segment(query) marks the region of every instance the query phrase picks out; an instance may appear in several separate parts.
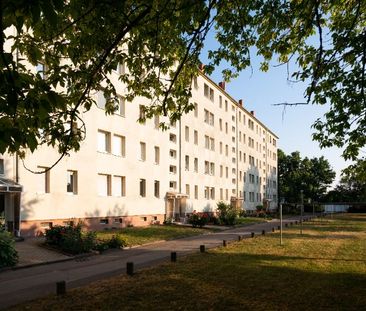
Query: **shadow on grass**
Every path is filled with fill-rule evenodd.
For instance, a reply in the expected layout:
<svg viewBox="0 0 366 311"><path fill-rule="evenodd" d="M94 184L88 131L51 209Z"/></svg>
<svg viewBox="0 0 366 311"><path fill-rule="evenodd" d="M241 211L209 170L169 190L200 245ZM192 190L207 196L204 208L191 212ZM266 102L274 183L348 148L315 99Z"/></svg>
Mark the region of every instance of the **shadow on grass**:
<svg viewBox="0 0 366 311"><path fill-rule="evenodd" d="M177 264L165 264L156 268L143 270L137 273L133 278L124 276L98 282L91 286L75 290L64 297L52 297L42 301L36 302L18 310L36 310L40 309L49 310L87 310L91 309L104 310L363 310L366 303L365 287L366 281L366 275L355 272L344 272L344 262L334 262L325 268L321 261L317 267L317 259L309 266L298 265L300 258L294 257L295 262L290 261L291 257L270 255L257 255L237 253L223 253L217 252L197 255L178 260Z"/></svg>

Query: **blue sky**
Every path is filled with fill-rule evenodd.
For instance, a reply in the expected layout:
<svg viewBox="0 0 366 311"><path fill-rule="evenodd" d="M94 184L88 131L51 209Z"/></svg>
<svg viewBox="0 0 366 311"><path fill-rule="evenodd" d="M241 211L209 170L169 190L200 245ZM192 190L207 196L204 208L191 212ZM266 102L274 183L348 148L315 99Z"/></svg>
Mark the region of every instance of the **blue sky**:
<svg viewBox="0 0 366 311"><path fill-rule="evenodd" d="M329 162L333 169L337 172L337 177L333 185L336 185L340 175L341 170L350 164L341 157L342 150L338 148L334 148L320 149L319 145L316 141L312 141L312 133L314 132L311 126L317 118L321 118L327 110L327 106L311 105L287 106L285 109L281 106L273 106L273 104L286 102L290 103L297 102L307 102L304 98L305 83L292 83L287 81L287 71L286 66L275 67L271 66L268 72L264 73L259 70L259 59L255 57L255 53L252 53L253 67L242 72L239 77L226 84L226 89L230 95L237 99L243 99L244 105L248 111L254 110L256 117L269 127L279 138L279 148L288 154L294 151L300 151L301 157L317 157L324 156ZM217 83L222 80L221 71L219 67L210 77ZM207 46L209 48L215 43L209 40ZM204 53L201 57L203 62L207 62Z"/></svg>

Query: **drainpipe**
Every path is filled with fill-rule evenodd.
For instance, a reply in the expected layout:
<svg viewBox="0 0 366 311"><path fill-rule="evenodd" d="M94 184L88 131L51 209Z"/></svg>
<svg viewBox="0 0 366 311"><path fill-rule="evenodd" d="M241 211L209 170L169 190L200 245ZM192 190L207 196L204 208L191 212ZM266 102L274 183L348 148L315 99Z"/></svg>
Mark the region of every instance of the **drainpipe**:
<svg viewBox="0 0 366 311"><path fill-rule="evenodd" d="M235 154L236 160L236 208L238 208L239 192L239 179L238 181L239 175L239 169L238 171L239 165L239 159L238 155L239 151L238 152L239 147L238 140L238 112L239 108L237 106L236 108L236 156Z"/></svg>
<svg viewBox="0 0 366 311"><path fill-rule="evenodd" d="M181 148L182 144L181 139L181 117L179 120L178 138L179 142L178 151L178 162L179 160L178 167L178 187L179 193L182 193L181 182Z"/></svg>

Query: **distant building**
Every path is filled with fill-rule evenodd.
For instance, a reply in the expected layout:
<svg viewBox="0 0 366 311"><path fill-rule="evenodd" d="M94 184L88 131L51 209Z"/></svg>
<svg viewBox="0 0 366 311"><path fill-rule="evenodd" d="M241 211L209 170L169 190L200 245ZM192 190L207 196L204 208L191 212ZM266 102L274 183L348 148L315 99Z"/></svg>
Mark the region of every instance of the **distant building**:
<svg viewBox="0 0 366 311"><path fill-rule="evenodd" d="M158 128L163 117L156 117L141 124L136 122L141 112L140 106L150 104L141 97L129 103L123 98L123 86L114 73L111 78L115 83L120 96L120 108L113 116L106 116L104 109L105 100L102 93L95 94L98 105L82 116L86 126L86 139L82 142L80 151L64 158L57 166L45 174L36 175L27 171L15 156L0 155L0 213L8 230L19 232L24 236L38 234L53 225L74 223L81 219L92 229L132 225L143 225L160 222L167 218L179 219L194 211L215 211L217 201L224 200L249 211L255 209L257 205L264 204L269 208L275 208L277 200L277 136L256 118L253 111L248 113L240 99L238 103L225 92L225 83L217 84L201 73L193 83L191 100L196 108L165 132ZM42 170L52 165L60 155L50 147L42 147L34 153L26 154L25 165L34 170Z"/></svg>

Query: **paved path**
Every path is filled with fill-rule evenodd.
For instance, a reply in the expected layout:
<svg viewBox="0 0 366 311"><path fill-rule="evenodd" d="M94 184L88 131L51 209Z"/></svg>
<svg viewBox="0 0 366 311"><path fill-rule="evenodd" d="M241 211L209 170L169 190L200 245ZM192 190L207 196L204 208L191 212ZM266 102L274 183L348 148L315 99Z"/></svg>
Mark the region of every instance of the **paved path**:
<svg viewBox="0 0 366 311"><path fill-rule="evenodd" d="M198 251L200 245L204 245L208 248L221 246L224 240L230 241L237 240L239 235L245 237L250 237L252 232L259 234L264 230L269 233L274 226L277 230L279 223L278 219L270 222L258 224L227 230L220 232L163 242L146 245L140 247L122 250L114 250L106 252L102 255L89 257L56 263L15 270L4 271L0 273L0 309L23 302L50 294L55 293L55 283L62 280L66 280L67 288L71 288L85 285L91 282L125 272L126 263L129 261L134 263L136 269L147 267L169 260L171 251L177 251L178 261L180 256L190 254ZM298 217L284 219L284 223L290 223L298 219Z"/></svg>

